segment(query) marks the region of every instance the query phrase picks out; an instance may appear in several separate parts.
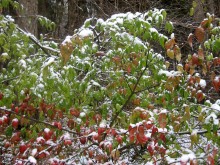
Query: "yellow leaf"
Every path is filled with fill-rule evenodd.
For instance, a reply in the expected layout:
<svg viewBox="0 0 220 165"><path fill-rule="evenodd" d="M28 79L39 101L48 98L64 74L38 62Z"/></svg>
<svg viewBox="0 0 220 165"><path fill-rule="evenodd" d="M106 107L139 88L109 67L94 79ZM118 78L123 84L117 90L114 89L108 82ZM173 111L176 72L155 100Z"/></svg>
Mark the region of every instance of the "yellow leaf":
<svg viewBox="0 0 220 165"><path fill-rule="evenodd" d="M114 160L118 160L120 156L120 151L117 149L115 149L111 151L111 156L113 159Z"/></svg>
<svg viewBox="0 0 220 165"><path fill-rule="evenodd" d="M165 62L166 68L167 69L168 69L170 65L170 62L168 61Z"/></svg>
<svg viewBox="0 0 220 165"><path fill-rule="evenodd" d="M177 55L175 56L177 61L180 62L181 60L181 53L177 53L179 54L175 54Z"/></svg>
<svg viewBox="0 0 220 165"><path fill-rule="evenodd" d="M177 66L177 70L182 73L183 73L184 69L183 71L183 66L179 64Z"/></svg>
<svg viewBox="0 0 220 165"><path fill-rule="evenodd" d="M174 59L174 51L169 49L167 49L167 53L168 57L171 57L169 58Z"/></svg>
<svg viewBox="0 0 220 165"><path fill-rule="evenodd" d="M71 54L73 53L71 52L75 49L74 48L71 42L65 42L67 43L62 43L60 47L60 50L62 58L64 62L65 65L66 63L69 59Z"/></svg>
<svg viewBox="0 0 220 165"><path fill-rule="evenodd" d="M185 107L185 113L184 118L187 120L191 119L190 118L190 108L187 104Z"/></svg>
<svg viewBox="0 0 220 165"><path fill-rule="evenodd" d="M196 131L193 131L191 134L190 138L191 140L191 145L196 144L197 144L199 139Z"/></svg>

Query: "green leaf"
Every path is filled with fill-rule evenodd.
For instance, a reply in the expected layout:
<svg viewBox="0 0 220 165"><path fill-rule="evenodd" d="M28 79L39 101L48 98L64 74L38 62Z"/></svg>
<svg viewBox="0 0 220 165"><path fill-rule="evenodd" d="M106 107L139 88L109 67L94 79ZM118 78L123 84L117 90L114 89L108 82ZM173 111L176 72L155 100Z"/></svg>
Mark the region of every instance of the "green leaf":
<svg viewBox="0 0 220 165"><path fill-rule="evenodd" d="M194 15L194 8L192 8L194 7L190 8L190 12L189 15L192 16Z"/></svg>
<svg viewBox="0 0 220 165"><path fill-rule="evenodd" d="M213 51L217 53L220 51L220 39L216 40L213 42Z"/></svg>
<svg viewBox="0 0 220 165"><path fill-rule="evenodd" d="M166 22L165 27L165 31L166 29L168 33L172 33L173 29L173 25L172 22L168 21L170 22Z"/></svg>
<svg viewBox="0 0 220 165"><path fill-rule="evenodd" d="M193 1L192 6L194 8L198 7L197 6L197 2Z"/></svg>
<svg viewBox="0 0 220 165"><path fill-rule="evenodd" d="M5 131L5 134L7 137L11 137L13 132L13 128L10 124L10 127L9 125Z"/></svg>
<svg viewBox="0 0 220 165"><path fill-rule="evenodd" d="M165 20L167 15L167 12L164 10L162 10L163 19Z"/></svg>
<svg viewBox="0 0 220 165"><path fill-rule="evenodd" d="M24 138L26 138L26 128L24 126L21 130L21 136Z"/></svg>

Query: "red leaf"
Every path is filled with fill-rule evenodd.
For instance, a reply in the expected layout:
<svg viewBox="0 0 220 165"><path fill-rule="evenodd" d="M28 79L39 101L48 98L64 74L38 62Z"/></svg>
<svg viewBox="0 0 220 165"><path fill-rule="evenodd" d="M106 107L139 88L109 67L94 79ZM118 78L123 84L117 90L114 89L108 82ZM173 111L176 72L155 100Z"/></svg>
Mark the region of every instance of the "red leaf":
<svg viewBox="0 0 220 165"><path fill-rule="evenodd" d="M215 165L215 161L213 156L211 155L209 155L207 159L210 165Z"/></svg>
<svg viewBox="0 0 220 165"><path fill-rule="evenodd" d="M204 99L204 95L202 91L198 91L196 95L196 97L198 101L199 102L200 102Z"/></svg>
<svg viewBox="0 0 220 165"><path fill-rule="evenodd" d="M138 127L138 133L143 135L144 133L144 125L143 127L142 125Z"/></svg>
<svg viewBox="0 0 220 165"><path fill-rule="evenodd" d="M195 52L192 57L192 65L199 65L199 59L197 54Z"/></svg>
<svg viewBox="0 0 220 165"><path fill-rule="evenodd" d="M220 78L219 77L215 77L213 81L212 82L213 85L215 90L216 90L217 93L220 89Z"/></svg>
<svg viewBox="0 0 220 165"><path fill-rule="evenodd" d="M147 149L151 156L153 156L154 153L152 145L148 145Z"/></svg>
<svg viewBox="0 0 220 165"><path fill-rule="evenodd" d="M160 139L164 142L166 142L166 137L164 133L160 133L159 138Z"/></svg>
<svg viewBox="0 0 220 165"><path fill-rule="evenodd" d="M141 144L145 144L148 140L148 138L143 134L138 134L136 135L137 141L137 143Z"/></svg>
<svg viewBox="0 0 220 165"><path fill-rule="evenodd" d="M195 35L198 41L201 43L203 42L205 35L205 30L201 27L197 27L195 31Z"/></svg>
<svg viewBox="0 0 220 165"><path fill-rule="evenodd" d="M135 139L135 135L137 130L137 127L135 127L129 126L129 140L132 144L133 143Z"/></svg>
<svg viewBox="0 0 220 165"><path fill-rule="evenodd" d="M152 129L152 133L151 136L155 135L158 131L158 128L157 127L153 127Z"/></svg>

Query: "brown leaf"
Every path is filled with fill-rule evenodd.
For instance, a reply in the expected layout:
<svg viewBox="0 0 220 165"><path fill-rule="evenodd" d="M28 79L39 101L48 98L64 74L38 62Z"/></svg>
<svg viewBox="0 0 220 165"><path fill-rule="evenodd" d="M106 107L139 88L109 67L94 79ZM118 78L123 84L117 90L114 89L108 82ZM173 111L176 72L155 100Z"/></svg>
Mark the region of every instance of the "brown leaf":
<svg viewBox="0 0 220 165"><path fill-rule="evenodd" d="M190 44L191 49L193 46L192 42L193 38L193 36L194 36L191 32L188 37L188 41L187 39L189 46Z"/></svg>
<svg viewBox="0 0 220 165"><path fill-rule="evenodd" d="M182 61L181 60L181 55L180 48L176 45L175 45L173 50L174 50L175 57L178 62Z"/></svg>
<svg viewBox="0 0 220 165"><path fill-rule="evenodd" d="M165 44L165 48L167 49L169 49L173 48L173 47L175 43L175 42L174 38L169 39Z"/></svg>
<svg viewBox="0 0 220 165"><path fill-rule="evenodd" d="M195 35L198 41L201 43L203 42L205 35L205 30L201 27L197 27L195 31Z"/></svg>
<svg viewBox="0 0 220 165"><path fill-rule="evenodd" d="M158 119L159 125L161 128L165 128L167 124L166 117L166 113L160 113Z"/></svg>
<svg viewBox="0 0 220 165"><path fill-rule="evenodd" d="M204 52L202 48L199 48L198 52L198 56L200 59L204 59Z"/></svg>

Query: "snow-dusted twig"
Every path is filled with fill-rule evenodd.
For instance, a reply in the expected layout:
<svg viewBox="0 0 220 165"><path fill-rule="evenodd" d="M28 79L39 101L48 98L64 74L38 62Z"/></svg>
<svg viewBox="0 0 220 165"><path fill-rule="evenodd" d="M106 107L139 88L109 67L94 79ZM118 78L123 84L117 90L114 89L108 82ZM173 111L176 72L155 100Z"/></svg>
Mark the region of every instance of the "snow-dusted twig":
<svg viewBox="0 0 220 165"><path fill-rule="evenodd" d="M58 127L54 125L47 122L38 120L34 118L29 117L25 115L22 115L18 114L15 112L11 110L4 107L0 107L0 111L4 111L15 114L18 116L25 118L29 120L37 123L41 123L45 125L47 125L51 127L57 128ZM72 131L67 129L63 127L59 130L61 130L74 134L78 134L74 131Z"/></svg>
<svg viewBox="0 0 220 165"><path fill-rule="evenodd" d="M24 31L24 30L20 28L16 25L16 29L20 32L27 35L31 41L35 43L36 45L42 49L44 53L45 53L49 56L51 56L51 53L50 55L49 51L53 52L57 54L60 54L60 51L57 50L50 47L44 46L39 42L37 38L33 35ZM6 18L3 18L7 21L10 21Z"/></svg>

